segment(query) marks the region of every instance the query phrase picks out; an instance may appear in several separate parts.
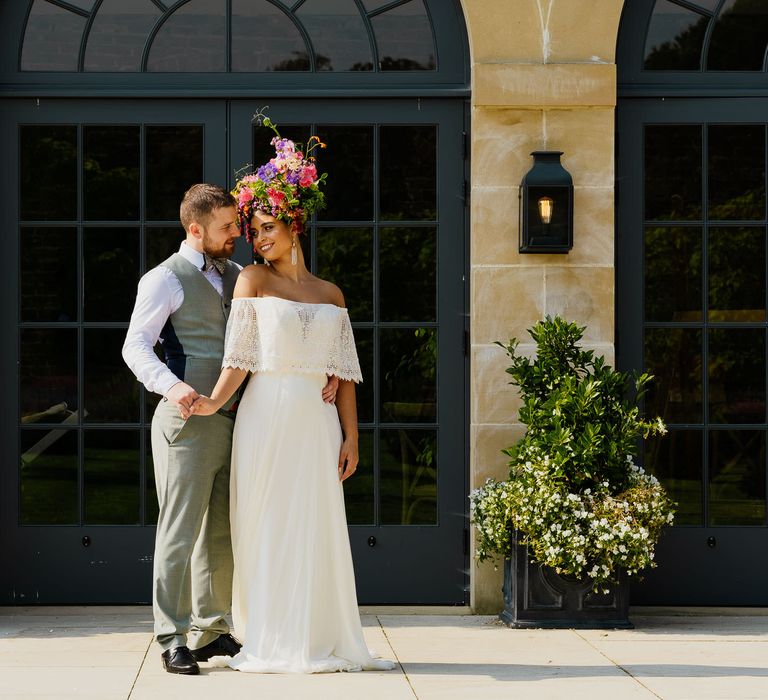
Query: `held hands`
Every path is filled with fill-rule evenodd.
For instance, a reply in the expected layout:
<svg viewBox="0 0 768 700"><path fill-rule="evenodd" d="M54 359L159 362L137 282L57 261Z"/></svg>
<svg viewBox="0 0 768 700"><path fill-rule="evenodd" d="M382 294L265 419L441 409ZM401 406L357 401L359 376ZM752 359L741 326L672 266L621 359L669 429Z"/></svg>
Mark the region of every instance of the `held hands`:
<svg viewBox="0 0 768 700"><path fill-rule="evenodd" d="M339 457L338 470L340 480L343 481L350 477L356 470L359 460L357 439L346 438L342 444Z"/></svg>
<svg viewBox="0 0 768 700"><path fill-rule="evenodd" d="M203 416L209 416L213 414L218 410L218 406L210 398L203 395L198 395L193 404L191 410L191 414Z"/></svg>
<svg viewBox="0 0 768 700"><path fill-rule="evenodd" d="M183 382L179 382L172 386L165 396L165 399L177 406L182 418L186 420L191 414L191 409L195 401L199 396L198 392L189 385Z"/></svg>

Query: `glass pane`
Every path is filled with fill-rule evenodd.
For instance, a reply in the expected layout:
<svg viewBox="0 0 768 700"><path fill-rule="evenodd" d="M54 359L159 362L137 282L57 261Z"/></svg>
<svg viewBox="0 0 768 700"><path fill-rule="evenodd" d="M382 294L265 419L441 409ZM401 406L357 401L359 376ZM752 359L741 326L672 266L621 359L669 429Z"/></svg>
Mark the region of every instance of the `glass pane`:
<svg viewBox="0 0 768 700"><path fill-rule="evenodd" d="M644 68L648 70L699 70L700 60L704 37L710 18L665 0L657 0L646 36Z"/></svg>
<svg viewBox="0 0 768 700"><path fill-rule="evenodd" d="M392 220L436 220L436 162L437 130L435 125L411 125L409 126L382 126L380 130L381 182L380 202L381 218Z"/></svg>
<svg viewBox="0 0 768 700"><path fill-rule="evenodd" d="M178 226L169 227L147 227L145 235L146 261L146 270L152 269L178 251L182 242L185 238L185 233L179 224ZM131 302L133 305L133 298Z"/></svg>
<svg viewBox="0 0 768 700"><path fill-rule="evenodd" d="M735 70L762 71L766 48L768 44L768 6L763 2L751 2L743 0L726 0L720 12L712 33L707 54L707 70Z"/></svg>
<svg viewBox="0 0 768 700"><path fill-rule="evenodd" d="M437 328L411 328L407 329L380 329L381 417L382 422L435 422L437 417L436 402Z"/></svg>
<svg viewBox="0 0 768 700"><path fill-rule="evenodd" d="M700 321L702 317L702 228L669 228L658 227L645 229L645 260L645 318L649 321Z"/></svg>
<svg viewBox="0 0 768 700"><path fill-rule="evenodd" d="M265 0L232 0L232 71L255 72L296 70L308 70L310 66L306 45L297 27L284 11Z"/></svg>
<svg viewBox="0 0 768 700"><path fill-rule="evenodd" d="M73 228L22 228L20 234L20 265L21 321L43 321L64 322L77 320L78 305L77 296L77 231Z"/></svg>
<svg viewBox="0 0 768 700"><path fill-rule="evenodd" d="M296 14L306 28L315 51L316 71L328 71L371 70L373 60L367 31L360 13L354 0L306 0L298 10Z"/></svg>
<svg viewBox="0 0 768 700"><path fill-rule="evenodd" d="M83 401L87 414L87 422L139 422L139 385L135 377L125 364L122 358L121 351L126 333L125 329L86 328L84 332L84 396Z"/></svg>
<svg viewBox="0 0 768 700"><path fill-rule="evenodd" d="M356 391L358 418L359 423L372 423L374 419L374 390L375 386L374 363L374 338L372 329L366 329L354 328L355 342L362 373L363 382L356 385Z"/></svg>
<svg viewBox="0 0 768 700"><path fill-rule="evenodd" d="M702 410L702 335L699 329L646 329L644 346L645 370L655 377L645 398L645 414L650 417L661 416L667 423L701 423L703 419Z"/></svg>
<svg viewBox="0 0 768 700"><path fill-rule="evenodd" d="M77 219L77 127L73 125L29 125L20 127L20 219L25 220L57 220L72 221Z"/></svg>
<svg viewBox="0 0 768 700"><path fill-rule="evenodd" d="M644 450L645 468L659 479L667 491L670 498L677 503L674 524L678 526L683 525L702 525L703 516L702 503L703 432L694 430L676 430L672 429L665 436L648 438Z"/></svg>
<svg viewBox="0 0 768 700"><path fill-rule="evenodd" d="M433 227L427 228L384 228L380 230L379 245L380 295L380 319L384 321L436 321L436 311L437 230Z"/></svg>
<svg viewBox="0 0 768 700"><path fill-rule="evenodd" d="M139 220L139 145L140 135L139 126L100 126L84 126L84 197L85 219L110 221Z"/></svg>
<svg viewBox="0 0 768 700"><path fill-rule="evenodd" d="M77 348L77 329L21 329L20 334L20 414L22 424L39 422L52 423L77 423L78 391Z"/></svg>
<svg viewBox="0 0 768 700"><path fill-rule="evenodd" d="M176 221L179 217L179 206L185 192L192 185L203 181L204 126L200 125L162 125L164 126L146 126L146 219L156 221Z"/></svg>
<svg viewBox="0 0 768 700"><path fill-rule="evenodd" d="M713 220L765 220L765 180L766 174L765 151L765 127L761 124L746 125L718 125L708 127L708 219Z"/></svg>
<svg viewBox="0 0 768 700"><path fill-rule="evenodd" d="M104 0L99 8L89 33L83 67L87 71L141 71L141 61L146 40L155 22L162 14L156 5L150 0Z"/></svg>
<svg viewBox="0 0 768 700"><path fill-rule="evenodd" d="M765 331L761 329L710 329L708 354L710 423L764 423L766 419L765 406Z"/></svg>
<svg viewBox="0 0 768 700"><path fill-rule="evenodd" d="M437 430L398 429L380 431L380 513L381 525L437 525Z"/></svg>
<svg viewBox="0 0 768 700"><path fill-rule="evenodd" d="M344 493L347 521L349 525L374 525L374 432L370 430L361 430L359 434L359 454L360 460L355 474L344 482Z"/></svg>
<svg viewBox="0 0 768 700"><path fill-rule="evenodd" d="M335 283L342 289L351 319L355 321L373 321L373 231L369 228L335 228L331 229L317 228L317 276Z"/></svg>
<svg viewBox="0 0 768 700"><path fill-rule="evenodd" d="M275 149L270 143L275 134L270 128L254 125L253 130L253 141L252 166L248 170L256 169L275 157ZM305 124L300 125L294 124L285 124L279 123L279 130L282 137L293 141L304 146L311 135L310 126ZM279 118L273 115L275 121ZM242 155L247 158L247 153Z"/></svg>
<svg viewBox="0 0 768 700"><path fill-rule="evenodd" d="M362 0L365 9L369 12L373 11L391 2L391 0Z"/></svg>
<svg viewBox="0 0 768 700"><path fill-rule="evenodd" d="M644 155L645 163L645 220L698 220L702 218L702 182L701 149L702 133L700 125L650 125L645 127Z"/></svg>
<svg viewBox="0 0 768 700"><path fill-rule="evenodd" d="M226 0L191 0L174 11L158 32L151 46L147 64L147 71L164 72L226 72Z"/></svg>
<svg viewBox="0 0 768 700"><path fill-rule="evenodd" d="M330 173L325 189L327 208L319 213L320 220L351 221L373 221L373 130L371 126L345 126L319 126L319 136L329 147L317 153L319 171Z"/></svg>
<svg viewBox="0 0 768 700"><path fill-rule="evenodd" d="M147 430L145 435L146 451L146 467L145 490L145 525L156 525L159 512L159 507L157 495L151 444L151 431Z"/></svg>
<svg viewBox="0 0 768 700"><path fill-rule="evenodd" d="M77 71L81 37L87 22L86 18L42 0L35 0L27 22L22 48L21 71Z"/></svg>
<svg viewBox="0 0 768 700"><path fill-rule="evenodd" d="M139 277L139 230L135 228L86 228L83 232L83 274L84 296L84 320L89 321L129 321L135 297L135 293Z"/></svg>
<svg viewBox="0 0 768 700"><path fill-rule="evenodd" d="M710 321L765 321L765 228L710 228L708 232L709 298L709 308L708 315Z"/></svg>
<svg viewBox="0 0 768 700"><path fill-rule="evenodd" d="M140 525L140 431L94 430L86 430L84 436L84 523L89 524L111 524Z"/></svg>
<svg viewBox="0 0 768 700"><path fill-rule="evenodd" d="M425 70L436 70L435 52L431 24L422 0L412 0L412 1L370 18L378 48L380 71Z"/></svg>
<svg viewBox="0 0 768 700"><path fill-rule="evenodd" d="M739 431L711 430L709 437L709 525L749 525L762 526L765 522L766 483L765 478L765 430Z"/></svg>
<svg viewBox="0 0 768 700"><path fill-rule="evenodd" d="M78 489L78 430L55 429L51 430L22 430L20 436L20 523L26 525L78 524L79 520Z"/></svg>

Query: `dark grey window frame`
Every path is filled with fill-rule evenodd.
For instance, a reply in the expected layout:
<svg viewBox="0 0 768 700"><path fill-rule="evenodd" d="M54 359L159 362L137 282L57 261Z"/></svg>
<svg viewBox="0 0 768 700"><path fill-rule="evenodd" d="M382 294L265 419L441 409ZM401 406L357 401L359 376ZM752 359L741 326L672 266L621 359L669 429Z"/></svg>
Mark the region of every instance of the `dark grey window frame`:
<svg viewBox="0 0 768 700"><path fill-rule="evenodd" d="M0 46L0 95L6 108L0 114L0 123L9 148L18 148L15 143L17 108L34 112L38 106L68 102L73 99L88 98L89 121L102 112L114 116L121 108L108 98L118 98L127 106L133 98L163 98L183 114L183 98L210 98L210 108L225 101L252 98L260 105L269 104L269 98L401 98L419 110L432 98L446 98L463 112L464 132L456 125L456 153L463 153L463 180L469 177L467 134L469 123L469 53L463 16L458 0L428 0L440 58L440 71L307 73L113 73L19 72L20 39L28 7L26 2L0 3L0 20L8 40ZM151 550L152 527L127 526L132 532L143 531L141 537L127 536L112 553L120 560L109 577L115 574L122 585L115 587L99 585L107 580L106 570L91 566L99 563L105 548L81 546L77 526L25 526L30 536L45 544L45 551L30 551L29 542L13 541L15 524L8 519L19 510L16 465L12 458L0 466L13 477L0 481L12 487L0 490L0 521L10 523L0 538L12 562L32 557L36 563L46 556L58 571L81 565L90 571L96 584L89 589L90 603L133 602L130 578L135 562L152 566L146 552ZM458 353L452 367L458 372L463 352L462 376L453 379L464 387L463 404L454 406L456 426L461 421L463 453L455 457L463 463L463 494L468 492L469 433L468 349L469 319L465 311L450 338ZM456 224L463 234L463 262L454 260L455 286L446 291L458 306L469 309L468 258L469 254L467 188L457 181L442 196L454 197L463 209L463 219ZM469 565L467 503L463 498L463 504L452 502L451 517L461 521L449 545L456 560L452 567L463 575L464 585L451 593L450 603L468 603L467 574ZM15 335L7 332L0 343L8 377L13 378L19 353ZM15 420L0 422L0 443L6 445L6 455L17 446L18 432ZM70 587L58 580L45 584L54 587L60 603L81 596L81 586ZM8 196L17 197L18 178L8 165L0 175ZM19 598L4 586L0 596L6 603L25 604L37 602L32 594ZM5 300L15 300L18 291L12 275L5 283ZM209 178L223 182L232 171L229 155L226 156L226 172ZM94 533L127 529L122 526L89 527ZM429 571L418 569L419 583L429 587ZM398 537L389 551L402 551L408 542ZM10 220L11 208L6 208L7 231L14 231L18 223ZM17 318L16 307L5 302L6 318ZM9 400L17 405L18 384L12 383ZM16 258L18 241L13 237L9 250L12 259ZM440 32L452 39L443 49L439 44ZM224 152L229 154L233 140L228 132ZM420 528L419 539L426 537L430 528ZM363 553L371 551L367 544L357 545ZM385 104L397 111L394 100ZM142 446L149 438L142 434ZM31 570L26 577L35 581ZM30 583L27 594L35 587Z"/></svg>
<svg viewBox="0 0 768 700"><path fill-rule="evenodd" d="M437 70L312 72L218 73L38 72L26 72L19 69L24 26L31 5L27 2L3 3L0 7L0 26L15 28L6 31L9 40L0 46L0 93L9 96L32 96L103 97L118 96L167 97L173 95L189 97L211 97L215 96L263 98L273 96L294 97L340 97L364 95L368 97L402 96L469 97L469 50L463 14L456 0L425 0L430 19L439 62ZM458 36L463 38L458 43L450 40Z"/></svg>
<svg viewBox="0 0 768 700"><path fill-rule="evenodd" d="M687 71L643 70L645 40L655 0L626 0L617 41L618 94L616 160L616 357L619 368L641 370L644 326L681 327L687 324L643 323L643 289L644 271L642 238L644 226L643 201L644 193L643 124L765 123L768 73L757 71ZM657 549L659 568L646 572L644 582L632 584L632 604L660 605L768 605L768 567L763 560L750 557L748 553L765 549L768 528L759 526L703 526L672 527L665 531ZM766 323L744 324L718 324L703 320L687 327L766 327ZM708 461L702 454L702 498L706 498ZM728 429L765 429L766 424L733 425L723 426ZM706 450L707 433L705 428L701 436ZM703 375L707 372L704 358Z"/></svg>
<svg viewBox="0 0 768 700"><path fill-rule="evenodd" d="M626 0L622 16L617 46L618 97L665 97L684 93L688 96L715 97L722 96L734 97L741 96L746 97L768 95L768 74L765 61L763 71L727 71L689 70L683 71L661 70L647 70L643 68L645 43L649 25L656 0ZM696 9L703 14L713 14L700 9ZM680 0L682 6L686 0Z"/></svg>

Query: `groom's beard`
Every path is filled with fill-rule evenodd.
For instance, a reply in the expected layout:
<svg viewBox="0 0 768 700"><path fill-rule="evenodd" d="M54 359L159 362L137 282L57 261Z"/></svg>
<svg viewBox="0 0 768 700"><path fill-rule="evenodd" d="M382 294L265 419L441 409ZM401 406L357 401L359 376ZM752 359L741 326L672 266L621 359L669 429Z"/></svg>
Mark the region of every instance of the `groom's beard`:
<svg viewBox="0 0 768 700"><path fill-rule="evenodd" d="M229 239L222 243L217 241L216 245L204 231L202 239L202 246L205 253L214 258L231 258L234 253L235 247L235 239Z"/></svg>

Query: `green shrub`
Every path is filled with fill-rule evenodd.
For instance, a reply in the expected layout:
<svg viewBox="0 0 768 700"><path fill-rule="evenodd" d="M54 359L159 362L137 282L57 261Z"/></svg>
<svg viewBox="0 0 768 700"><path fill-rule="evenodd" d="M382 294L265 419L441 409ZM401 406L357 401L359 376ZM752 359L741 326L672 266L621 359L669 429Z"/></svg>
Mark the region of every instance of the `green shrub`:
<svg viewBox="0 0 768 700"><path fill-rule="evenodd" d="M501 482L489 481L471 494L471 515L477 531L476 553L479 560L509 555L517 533L537 561L561 573L593 579L595 589L600 589L623 568L631 575L653 564L654 547L663 527L673 522L673 506L657 479L633 463L640 439L667 432L661 419L644 420L637 405L652 378L646 374L637 376L615 370L600 357L577 346L585 329L557 317L548 317L528 331L538 347L535 360L518 354L516 339L505 346L512 362L507 371L521 395L520 419L528 428L520 442L504 451L509 457L509 480Z"/></svg>

